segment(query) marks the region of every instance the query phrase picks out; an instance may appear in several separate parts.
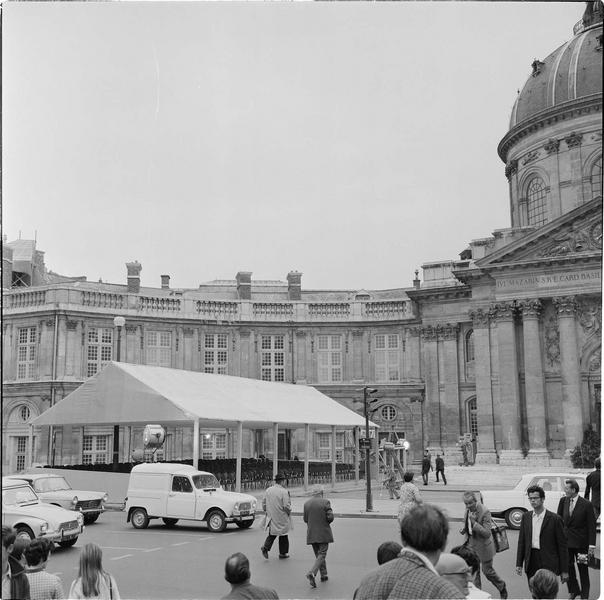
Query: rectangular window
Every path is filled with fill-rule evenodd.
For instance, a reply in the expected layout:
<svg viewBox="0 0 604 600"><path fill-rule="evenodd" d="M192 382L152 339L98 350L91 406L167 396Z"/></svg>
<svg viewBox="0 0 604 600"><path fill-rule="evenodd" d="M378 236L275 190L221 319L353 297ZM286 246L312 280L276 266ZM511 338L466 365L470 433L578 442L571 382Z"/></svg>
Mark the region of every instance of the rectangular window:
<svg viewBox="0 0 604 600"><path fill-rule="evenodd" d="M16 440L16 470L21 471L25 469L26 464L26 460L27 440L28 440L27 436L19 436Z"/></svg>
<svg viewBox="0 0 604 600"><path fill-rule="evenodd" d="M87 377L93 376L103 368L106 364L112 360L113 342L113 330L110 328L91 328L88 330L87 351Z"/></svg>
<svg viewBox="0 0 604 600"><path fill-rule="evenodd" d="M168 367L172 367L172 336L171 332L165 331L148 331L146 335L146 364L154 366Z"/></svg>
<svg viewBox="0 0 604 600"><path fill-rule="evenodd" d="M342 344L340 335L318 335L318 379L319 383L333 383L342 381Z"/></svg>
<svg viewBox="0 0 604 600"><path fill-rule="evenodd" d="M83 464L106 464L110 461L108 461L109 435L84 435L82 447L82 460Z"/></svg>
<svg viewBox="0 0 604 600"><path fill-rule="evenodd" d="M205 334L204 369L204 373L228 374L228 334Z"/></svg>
<svg viewBox="0 0 604 600"><path fill-rule="evenodd" d="M284 381L284 335L261 335L261 379L265 381Z"/></svg>
<svg viewBox="0 0 604 600"><path fill-rule="evenodd" d="M202 459L211 459L226 458L226 433L221 433L207 432L202 434Z"/></svg>
<svg viewBox="0 0 604 600"><path fill-rule="evenodd" d="M330 432L320 432L316 435L318 436L319 460L331 460L331 442L332 436ZM344 456L345 432L336 432L336 462L341 462Z"/></svg>
<svg viewBox="0 0 604 600"><path fill-rule="evenodd" d="M375 373L376 381L383 382L399 381L400 377L400 353L399 338L398 334L380 334L375 336Z"/></svg>
<svg viewBox="0 0 604 600"><path fill-rule="evenodd" d="M35 377L35 369L37 342L37 327L32 327L18 328L17 366L17 379L31 379Z"/></svg>

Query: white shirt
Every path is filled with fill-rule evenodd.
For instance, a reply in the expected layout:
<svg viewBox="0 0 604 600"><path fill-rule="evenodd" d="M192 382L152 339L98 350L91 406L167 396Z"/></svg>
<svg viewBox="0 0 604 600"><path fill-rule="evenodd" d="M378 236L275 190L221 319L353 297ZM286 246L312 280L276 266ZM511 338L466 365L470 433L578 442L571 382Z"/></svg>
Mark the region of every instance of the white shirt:
<svg viewBox="0 0 604 600"><path fill-rule="evenodd" d="M532 520L532 542L531 547L534 549L540 549L540 544L539 540L540 536L540 532L544 517L546 511L544 510L539 514L533 511Z"/></svg>

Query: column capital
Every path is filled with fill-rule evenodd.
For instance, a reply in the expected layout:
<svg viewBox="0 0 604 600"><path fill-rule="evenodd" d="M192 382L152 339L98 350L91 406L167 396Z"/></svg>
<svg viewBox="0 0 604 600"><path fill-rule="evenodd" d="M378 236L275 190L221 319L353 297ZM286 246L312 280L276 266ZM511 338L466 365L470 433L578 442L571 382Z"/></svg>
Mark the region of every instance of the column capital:
<svg viewBox="0 0 604 600"><path fill-rule="evenodd" d="M521 301L518 305L522 313L523 318L539 318L540 315L543 309L543 305L539 299L529 299Z"/></svg>
<svg viewBox="0 0 604 600"><path fill-rule="evenodd" d="M568 136L563 139L566 143L568 148L574 148L579 146L582 144L583 134L578 134L575 132L573 132Z"/></svg>
<svg viewBox="0 0 604 600"><path fill-rule="evenodd" d="M66 324L68 330L74 331L76 330L79 323L79 321L73 320L67 320Z"/></svg>
<svg viewBox="0 0 604 600"><path fill-rule="evenodd" d="M437 326L439 337L444 340L457 340L457 334L459 330L459 325L457 324L445 323L447 324Z"/></svg>
<svg viewBox="0 0 604 600"><path fill-rule="evenodd" d="M515 302L502 302L491 305L490 310L490 316L497 321L511 321L514 319L516 312L516 306Z"/></svg>
<svg viewBox="0 0 604 600"><path fill-rule="evenodd" d="M558 316L573 316L576 314L578 305L575 296L567 296L563 297L553 297L553 303L557 310Z"/></svg>
<svg viewBox="0 0 604 600"><path fill-rule="evenodd" d="M518 160L514 159L512 159L506 164L505 171L505 175L509 180L513 174L517 172L518 166Z"/></svg>
<svg viewBox="0 0 604 600"><path fill-rule="evenodd" d="M425 326L420 328L420 332L421 334L422 340L428 342L437 340L438 333L437 328L430 325L431 326Z"/></svg>
<svg viewBox="0 0 604 600"><path fill-rule="evenodd" d="M413 337L417 337L420 336L422 328L418 327L409 327L405 330L410 333L408 334Z"/></svg>
<svg viewBox="0 0 604 600"><path fill-rule="evenodd" d="M130 324L126 324L125 327L126 332L129 333L136 333L138 329L138 325Z"/></svg>
<svg viewBox="0 0 604 600"><path fill-rule="evenodd" d="M485 328L489 326L490 316L489 310L486 310L482 308L476 308L478 309L473 309L468 312L469 316L473 323L474 328Z"/></svg>
<svg viewBox="0 0 604 600"><path fill-rule="evenodd" d="M548 155L558 152L560 143L559 140L558 140L554 138L550 138L545 142L543 146L545 150Z"/></svg>

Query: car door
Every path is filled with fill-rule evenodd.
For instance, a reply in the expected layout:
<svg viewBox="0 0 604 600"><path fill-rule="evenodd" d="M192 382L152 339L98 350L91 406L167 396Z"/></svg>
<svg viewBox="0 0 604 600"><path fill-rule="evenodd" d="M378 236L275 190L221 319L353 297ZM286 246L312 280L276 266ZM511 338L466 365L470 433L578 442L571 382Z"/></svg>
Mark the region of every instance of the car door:
<svg viewBox="0 0 604 600"><path fill-rule="evenodd" d="M166 512L166 516L172 518L193 519L195 515L195 509L196 497L191 480L187 476L179 475L172 475L171 489L168 493Z"/></svg>

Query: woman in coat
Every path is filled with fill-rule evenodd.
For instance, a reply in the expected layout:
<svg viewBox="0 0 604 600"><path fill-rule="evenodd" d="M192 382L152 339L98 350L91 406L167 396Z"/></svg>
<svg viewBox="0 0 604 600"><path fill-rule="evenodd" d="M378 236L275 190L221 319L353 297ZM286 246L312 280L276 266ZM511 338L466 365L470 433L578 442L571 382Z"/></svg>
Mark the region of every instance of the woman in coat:
<svg viewBox="0 0 604 600"><path fill-rule="evenodd" d="M418 487L413 483L414 473L410 471L406 471L403 476L403 483L399 491L400 495L400 501L398 519L400 525L404 517L411 509L419 504L423 503Z"/></svg>

